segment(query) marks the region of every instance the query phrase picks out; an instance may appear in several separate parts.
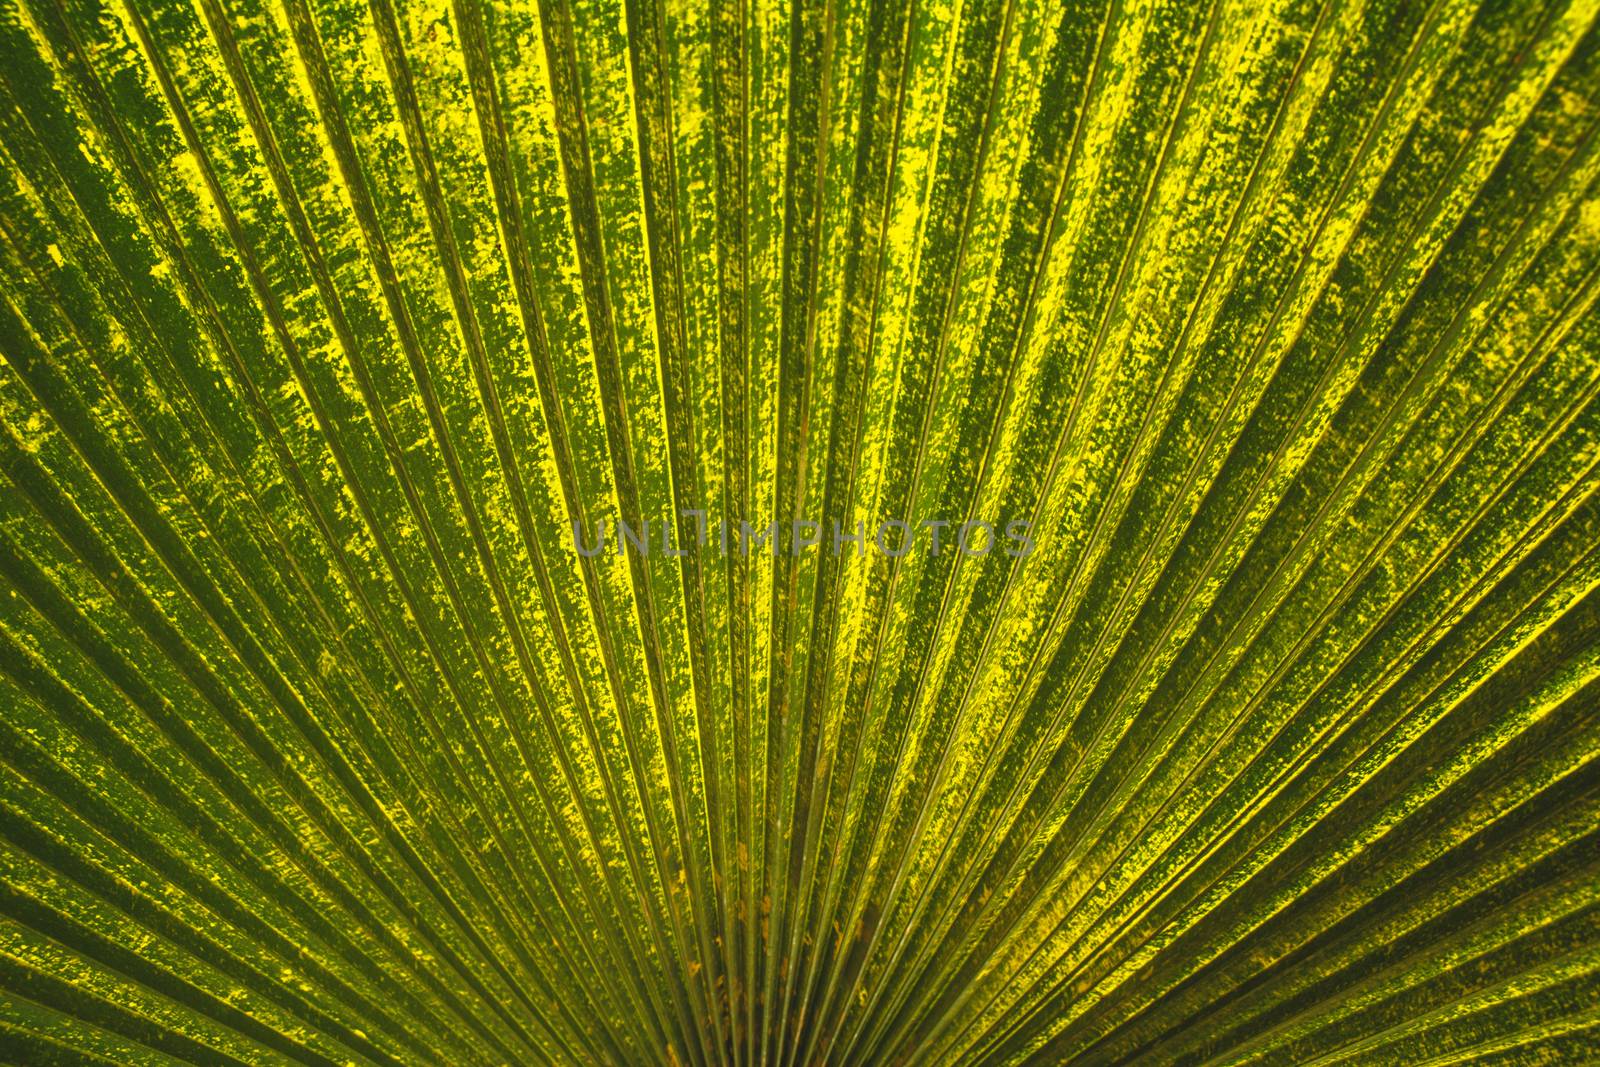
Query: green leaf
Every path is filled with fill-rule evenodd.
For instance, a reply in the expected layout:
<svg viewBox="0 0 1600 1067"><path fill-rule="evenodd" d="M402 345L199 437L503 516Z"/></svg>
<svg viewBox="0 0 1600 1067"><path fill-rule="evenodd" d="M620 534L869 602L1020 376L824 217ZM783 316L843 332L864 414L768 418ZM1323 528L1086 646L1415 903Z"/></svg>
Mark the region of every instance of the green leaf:
<svg viewBox="0 0 1600 1067"><path fill-rule="evenodd" d="M0 50L0 1059L22 1063L389 1064L1580 1063L1600 1054L1600 8L1582 2L882 0L2 0Z"/></svg>

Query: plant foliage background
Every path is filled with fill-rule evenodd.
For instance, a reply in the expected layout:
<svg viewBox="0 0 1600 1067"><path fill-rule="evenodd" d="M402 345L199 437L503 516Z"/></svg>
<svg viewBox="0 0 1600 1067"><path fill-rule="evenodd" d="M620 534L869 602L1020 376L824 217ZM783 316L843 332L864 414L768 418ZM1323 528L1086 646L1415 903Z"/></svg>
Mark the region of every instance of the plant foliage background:
<svg viewBox="0 0 1600 1067"><path fill-rule="evenodd" d="M1576 1063L1600 1057L1600 316L1600 41L1594 1L1088 0L2 0L0 34L0 1057L23 1063L369 1064ZM570 523L676 517L676 544L694 541L698 511L732 520L1030 519L1036 553L578 555Z"/></svg>

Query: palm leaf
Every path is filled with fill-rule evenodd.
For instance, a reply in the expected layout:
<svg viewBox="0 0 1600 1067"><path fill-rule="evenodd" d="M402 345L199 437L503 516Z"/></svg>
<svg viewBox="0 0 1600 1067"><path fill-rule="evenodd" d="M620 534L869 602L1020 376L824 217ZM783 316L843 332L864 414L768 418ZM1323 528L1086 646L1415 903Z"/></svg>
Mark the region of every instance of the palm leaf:
<svg viewBox="0 0 1600 1067"><path fill-rule="evenodd" d="M1600 315L1600 36L1594 3L1377 0L1092 2L443 0L3 0L0 27L0 1056L14 1062L811 1064L1580 1062L1600 1055Z"/></svg>

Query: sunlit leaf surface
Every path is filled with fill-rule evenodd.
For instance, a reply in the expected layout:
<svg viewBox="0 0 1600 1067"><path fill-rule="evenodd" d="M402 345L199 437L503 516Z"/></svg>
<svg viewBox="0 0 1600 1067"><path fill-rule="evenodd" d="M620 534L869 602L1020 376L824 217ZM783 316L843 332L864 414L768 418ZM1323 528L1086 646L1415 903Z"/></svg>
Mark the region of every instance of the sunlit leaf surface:
<svg viewBox="0 0 1600 1067"><path fill-rule="evenodd" d="M1600 1062L1600 42L1596 0L0 0L0 1061L26 1063L733 1065Z"/></svg>

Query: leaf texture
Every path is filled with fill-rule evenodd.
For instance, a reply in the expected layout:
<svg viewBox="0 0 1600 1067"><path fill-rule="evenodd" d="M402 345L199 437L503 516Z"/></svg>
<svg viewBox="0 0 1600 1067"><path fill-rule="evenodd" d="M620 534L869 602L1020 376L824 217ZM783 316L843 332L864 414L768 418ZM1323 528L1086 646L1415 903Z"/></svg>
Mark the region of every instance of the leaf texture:
<svg viewBox="0 0 1600 1067"><path fill-rule="evenodd" d="M24 1064L761 1064L1580 1063L1600 1052L1600 4L1529 0L0 0L0 1059Z"/></svg>

